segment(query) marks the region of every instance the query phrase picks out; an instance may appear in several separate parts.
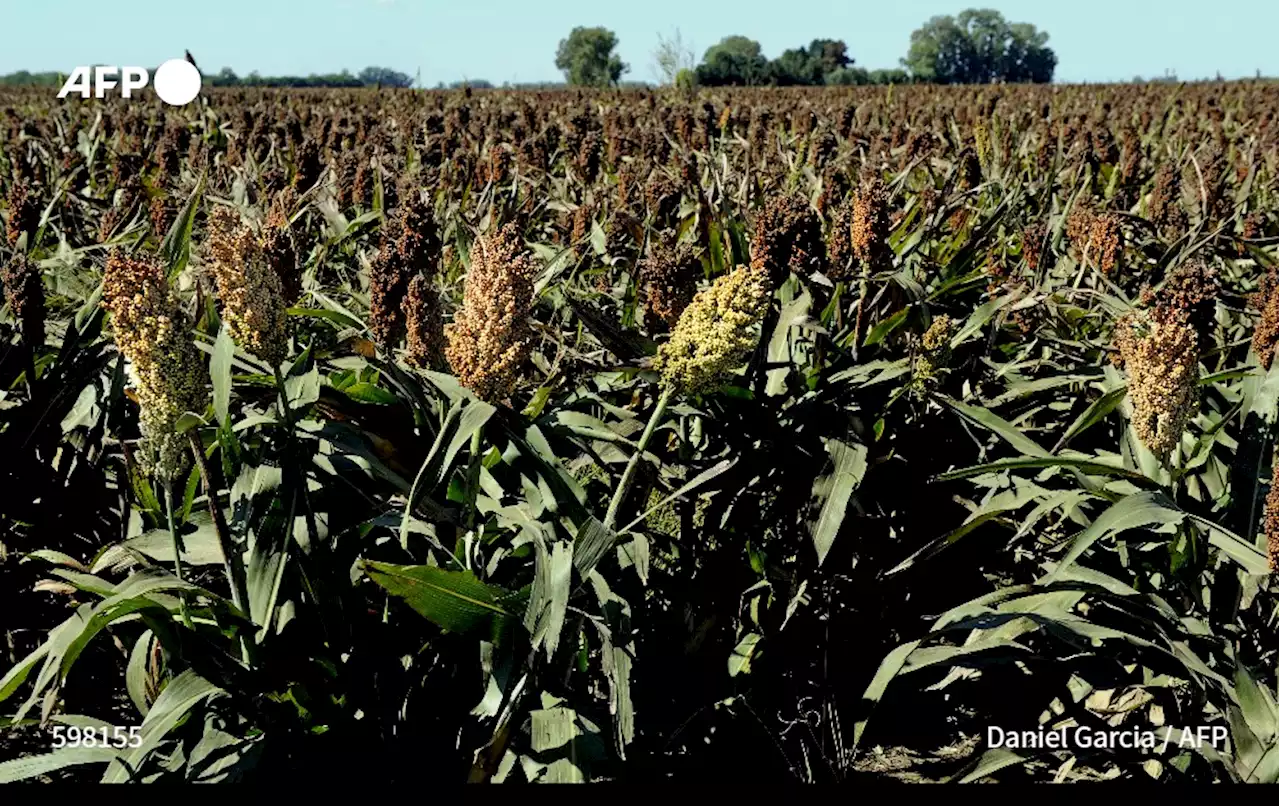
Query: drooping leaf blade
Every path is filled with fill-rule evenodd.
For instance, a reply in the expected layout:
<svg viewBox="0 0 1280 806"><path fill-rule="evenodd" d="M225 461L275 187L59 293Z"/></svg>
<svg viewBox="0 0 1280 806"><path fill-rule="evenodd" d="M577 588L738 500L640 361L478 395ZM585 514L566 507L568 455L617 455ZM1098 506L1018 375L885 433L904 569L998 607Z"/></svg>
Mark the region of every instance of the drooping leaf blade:
<svg viewBox="0 0 1280 806"><path fill-rule="evenodd" d="M818 518L812 525L811 535L818 558L819 566L823 563L842 524L853 492L861 482L867 467L867 449L864 445L831 439L825 444L834 464L831 474L819 480L814 492L823 502Z"/></svg>
<svg viewBox="0 0 1280 806"><path fill-rule="evenodd" d="M403 600L422 616L443 629L459 634L494 633L507 629L514 620L514 595L508 591L483 583L469 571L453 571L425 565L413 566L367 561L363 565L370 579L393 595Z"/></svg>

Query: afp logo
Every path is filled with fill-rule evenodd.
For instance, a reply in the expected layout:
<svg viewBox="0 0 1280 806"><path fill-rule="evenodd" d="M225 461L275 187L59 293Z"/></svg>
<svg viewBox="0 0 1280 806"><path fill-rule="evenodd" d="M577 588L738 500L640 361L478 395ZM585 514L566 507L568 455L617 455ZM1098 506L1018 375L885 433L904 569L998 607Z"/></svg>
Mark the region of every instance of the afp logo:
<svg viewBox="0 0 1280 806"><path fill-rule="evenodd" d="M63 99L74 92L82 98L105 98L108 91L116 90L122 98L130 99L134 91L144 89L150 81L157 96L165 103L172 106L183 106L195 99L200 91L202 83L201 74L195 65L184 59L170 59L156 68L153 81L145 68L134 66L76 66L60 90L57 97Z"/></svg>

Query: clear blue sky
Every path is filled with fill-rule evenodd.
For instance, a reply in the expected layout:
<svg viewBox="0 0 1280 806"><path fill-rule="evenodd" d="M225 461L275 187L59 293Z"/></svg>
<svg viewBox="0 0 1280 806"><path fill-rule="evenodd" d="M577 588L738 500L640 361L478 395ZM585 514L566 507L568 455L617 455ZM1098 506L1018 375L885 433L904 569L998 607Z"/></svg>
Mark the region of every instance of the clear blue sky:
<svg viewBox="0 0 1280 806"><path fill-rule="evenodd" d="M970 5L995 7L1012 21L1032 23L1051 34L1050 45L1060 57L1056 77L1060 82L1123 80L1174 70L1180 78L1252 76L1257 68L1274 77L1280 70L1280 4L1275 0L990 0L877 0L643 0L611 3L604 0L225 0L192 3L181 0L125 0L116 4L90 0L0 0L0 74L20 69L68 71L77 64L157 65L189 48L206 74L228 65L243 76L255 69L265 75L320 73L378 65L413 74L420 70L423 85L480 77L494 82L559 80L553 57L559 40L575 25L604 25L619 34L621 57L632 66L625 79L654 80L651 54L659 34L679 29L698 57L724 35L741 34L759 40L769 57L818 37L844 39L859 66L894 67L906 52L911 31L934 14L957 13Z"/></svg>

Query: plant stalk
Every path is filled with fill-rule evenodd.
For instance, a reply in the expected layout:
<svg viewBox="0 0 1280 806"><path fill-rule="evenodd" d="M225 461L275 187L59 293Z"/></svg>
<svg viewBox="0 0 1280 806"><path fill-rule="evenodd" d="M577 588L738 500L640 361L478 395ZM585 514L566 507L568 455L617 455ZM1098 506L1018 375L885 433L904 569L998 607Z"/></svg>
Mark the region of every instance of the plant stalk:
<svg viewBox="0 0 1280 806"><path fill-rule="evenodd" d="M171 480L166 480L164 484L165 502L167 525L170 532L174 554L174 574L180 582L185 582L181 556L184 547L178 532L174 515L174 504L173 485ZM186 590L179 589L179 608L183 623L189 629L193 629L193 624L189 613Z"/></svg>
<svg viewBox="0 0 1280 806"><path fill-rule="evenodd" d="M200 470L209 509L215 533L224 558L224 567L230 587L233 604L247 617L249 616L246 576L242 558L234 546L225 516L217 501L217 488L202 444L194 429L188 431L191 450Z"/></svg>
<svg viewBox="0 0 1280 806"><path fill-rule="evenodd" d="M287 472L289 468L296 468L294 463L299 457L295 435L296 422L289 402L284 379L277 365L273 370L279 393L281 409L286 423L286 438L289 456L284 464ZM306 486L306 473L297 473L297 493L301 498L308 535L309 546L311 550L317 548L319 539L314 513L311 507Z"/></svg>
<svg viewBox="0 0 1280 806"><path fill-rule="evenodd" d="M476 520L479 481L482 462L480 452L482 445L483 425L473 432L470 441L470 454L468 470L468 507L467 526L469 530L473 528Z"/></svg>
<svg viewBox="0 0 1280 806"><path fill-rule="evenodd" d="M673 392L672 387L664 387L656 406L631 458L628 463L614 493L603 522L605 528L611 530L616 522L619 511L635 475L642 457L666 410Z"/></svg>
<svg viewBox="0 0 1280 806"><path fill-rule="evenodd" d="M316 552L322 557L328 554L328 546L322 544L318 531L315 514L310 502L306 472L300 468L301 453L296 435L296 419L289 400L284 378L278 366L273 366L273 372L278 389L281 410L285 420L286 436L286 453L282 466L285 488L292 490L295 503L300 501L307 533L307 544L299 558L298 568L305 591L319 606L321 627L327 639L339 634L342 621L340 595L330 595L324 578L318 571L324 564L309 568ZM293 540L293 516L288 523L289 539Z"/></svg>

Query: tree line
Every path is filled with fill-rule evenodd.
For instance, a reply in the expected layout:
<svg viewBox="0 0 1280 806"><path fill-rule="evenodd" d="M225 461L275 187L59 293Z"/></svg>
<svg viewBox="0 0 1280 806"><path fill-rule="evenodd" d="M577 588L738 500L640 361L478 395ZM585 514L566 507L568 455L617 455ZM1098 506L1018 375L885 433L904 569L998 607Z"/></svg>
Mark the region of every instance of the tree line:
<svg viewBox="0 0 1280 806"><path fill-rule="evenodd" d="M1058 60L1048 45L1048 34L1027 23L1008 22L998 10L970 8L957 15L934 16L911 34L908 52L896 68L869 70L856 64L844 41L824 38L784 51L775 59L766 58L759 42L742 35L729 35L706 50L700 63L677 34L669 39L660 36L653 60L664 83L679 86L799 86L934 83L1051 82ZM570 86L606 87L626 85L620 79L631 68L617 55L618 35L605 27L576 27L559 43L554 62ZM229 68L205 77L205 85L227 87L408 87L416 85L414 77L384 67L368 67L356 74L345 70L340 73L302 76L262 76L256 71L242 78ZM0 85L61 86L62 74L20 72L0 77ZM447 86L493 87L492 83L479 78ZM552 86L541 83L515 86Z"/></svg>
<svg viewBox="0 0 1280 806"><path fill-rule="evenodd" d="M1051 82L1058 58L1047 44L1049 36L1029 23L1009 23L998 10L970 8L957 15L934 16L911 35L908 52L897 68L869 70L856 65L843 40L815 39L805 46L789 49L771 61L763 53L759 42L741 35L728 36L706 50L700 63L695 64L692 53L676 34L672 39L660 38L653 60L664 82L681 86L798 86L929 83ZM569 84L581 86L615 86L629 67L616 55L617 35L604 27L576 27L559 45L555 62Z"/></svg>
<svg viewBox="0 0 1280 806"><path fill-rule="evenodd" d="M347 70L337 73L302 76L262 76L256 71L240 78L231 68L224 68L218 73L204 78L206 84L213 86L232 87L288 87L295 88L318 87L356 87L379 86L397 88L411 87L416 81L412 76L384 67L369 66L354 75Z"/></svg>
<svg viewBox="0 0 1280 806"><path fill-rule="evenodd" d="M411 87L416 80L407 74L383 67L370 66L353 75L348 69L338 73L312 74L305 76L262 76L256 71L242 77L237 75L231 68L224 68L216 74L203 74L202 80L205 86L226 87L326 88L379 86L396 88ZM66 74L54 71L33 73L24 70L0 76L0 86L61 87L66 78Z"/></svg>

